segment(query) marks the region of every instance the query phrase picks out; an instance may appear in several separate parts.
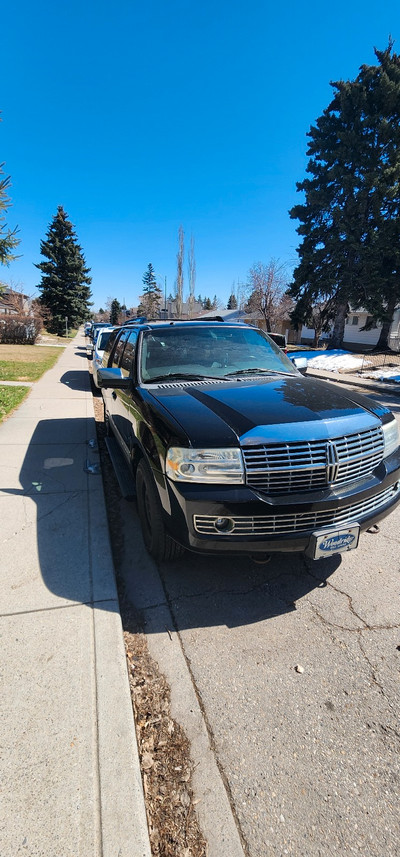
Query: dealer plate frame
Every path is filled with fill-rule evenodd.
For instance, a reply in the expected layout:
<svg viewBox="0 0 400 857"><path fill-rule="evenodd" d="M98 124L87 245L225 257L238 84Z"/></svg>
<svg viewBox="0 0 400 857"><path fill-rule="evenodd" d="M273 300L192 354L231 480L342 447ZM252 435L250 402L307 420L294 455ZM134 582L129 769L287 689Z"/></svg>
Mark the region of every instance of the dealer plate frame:
<svg viewBox="0 0 400 857"><path fill-rule="evenodd" d="M325 558L356 549L359 543L360 529L360 524L351 522L351 524L338 527L315 531L311 536L308 548L306 552L308 556L314 559ZM326 540L331 540L331 544ZM325 542L327 546L324 548Z"/></svg>

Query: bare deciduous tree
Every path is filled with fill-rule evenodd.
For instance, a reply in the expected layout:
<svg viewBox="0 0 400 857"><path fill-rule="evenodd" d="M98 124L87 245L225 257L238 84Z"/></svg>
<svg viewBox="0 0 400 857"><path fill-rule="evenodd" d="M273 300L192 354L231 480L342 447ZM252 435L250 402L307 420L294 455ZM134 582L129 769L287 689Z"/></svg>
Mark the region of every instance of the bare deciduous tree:
<svg viewBox="0 0 400 857"><path fill-rule="evenodd" d="M176 292L176 310L178 319L182 317L183 297L183 272L184 250L184 231L182 226L179 227L178 235L179 247L177 257L177 269Z"/></svg>
<svg viewBox="0 0 400 857"><path fill-rule="evenodd" d="M194 248L195 244L193 234L190 241L190 247L188 263L189 289L189 318L193 317L193 310L195 298L196 270L195 252Z"/></svg>
<svg viewBox="0 0 400 857"><path fill-rule="evenodd" d="M284 271L285 267L276 260L272 258L268 264L258 262L253 264L248 273L247 288L248 298L245 310L250 313L258 313L263 317L267 331L273 331L283 314L287 314L288 308L286 304L289 299L284 295L287 285Z"/></svg>

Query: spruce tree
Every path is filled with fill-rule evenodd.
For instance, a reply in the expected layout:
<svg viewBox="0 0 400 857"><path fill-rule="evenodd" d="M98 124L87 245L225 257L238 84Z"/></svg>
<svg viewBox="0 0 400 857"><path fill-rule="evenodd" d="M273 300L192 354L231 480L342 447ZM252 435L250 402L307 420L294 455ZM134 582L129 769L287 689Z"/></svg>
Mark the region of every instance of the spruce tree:
<svg viewBox="0 0 400 857"><path fill-rule="evenodd" d="M76 327L90 315L90 305L91 291L89 287L91 281L82 250L79 244L72 224L62 206L58 206L57 213L54 217L47 234L46 240L41 242L40 251L46 260L35 265L42 273L41 283L37 286L41 292L40 303L51 313L51 319L47 326L50 332L62 335L65 330L65 318L68 317L68 327Z"/></svg>
<svg viewBox="0 0 400 857"><path fill-rule="evenodd" d="M332 102L309 132L307 172L312 176L297 184L297 189L305 195L304 202L291 208L290 216L301 221L297 231L303 241L298 249L299 261L289 293L297 301L296 320L303 314L305 322L315 301L327 304L334 325L331 347L338 347L342 343L346 315L349 306L367 309L373 319L384 324L380 344L385 345L394 310L400 300L400 158L400 62L391 42L384 52L374 51L379 64L372 66L363 65L355 81L341 81L331 84L335 91Z"/></svg>
<svg viewBox="0 0 400 857"><path fill-rule="evenodd" d="M119 319L122 309L122 308L118 300L114 298L111 303L110 312L110 322L112 325L116 325L119 323Z"/></svg>
<svg viewBox="0 0 400 857"><path fill-rule="evenodd" d="M141 303L145 309L145 315L149 318L153 318L157 316L162 298L162 292L157 283L154 270L152 265L150 262L143 276L142 281L144 285L143 293L140 297Z"/></svg>
<svg viewBox="0 0 400 857"><path fill-rule="evenodd" d="M7 265L16 258L13 251L19 245L19 240L17 237L17 228L12 229L8 228L5 222L5 215L11 203L8 192L11 182L9 175L2 178L4 174L3 170L4 164L0 164L0 264Z"/></svg>

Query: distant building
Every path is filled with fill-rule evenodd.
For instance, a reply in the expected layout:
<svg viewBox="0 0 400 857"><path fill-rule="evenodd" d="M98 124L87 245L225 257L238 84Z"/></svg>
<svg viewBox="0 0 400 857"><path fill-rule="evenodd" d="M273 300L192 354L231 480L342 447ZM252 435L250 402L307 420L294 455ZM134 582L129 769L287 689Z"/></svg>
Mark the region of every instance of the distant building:
<svg viewBox="0 0 400 857"><path fill-rule="evenodd" d="M28 296L22 293L16 291L6 286L3 291L0 292L0 315L19 315L23 314L25 315L30 313L31 306L31 302Z"/></svg>

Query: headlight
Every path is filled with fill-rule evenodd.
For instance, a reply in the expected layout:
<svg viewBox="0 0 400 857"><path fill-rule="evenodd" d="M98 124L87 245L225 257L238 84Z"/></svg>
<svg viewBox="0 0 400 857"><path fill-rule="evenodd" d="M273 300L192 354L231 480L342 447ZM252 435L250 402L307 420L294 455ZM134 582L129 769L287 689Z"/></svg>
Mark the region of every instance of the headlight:
<svg viewBox="0 0 400 857"><path fill-rule="evenodd" d="M170 447L167 453L166 460L166 473L169 478L175 481L180 481L200 483L244 483L244 470L242 457L240 449L189 449L177 447Z"/></svg>
<svg viewBox="0 0 400 857"><path fill-rule="evenodd" d="M394 418L391 422L387 423L382 426L383 430L384 442L384 457L386 457L393 453L398 447L400 442L398 424Z"/></svg>

